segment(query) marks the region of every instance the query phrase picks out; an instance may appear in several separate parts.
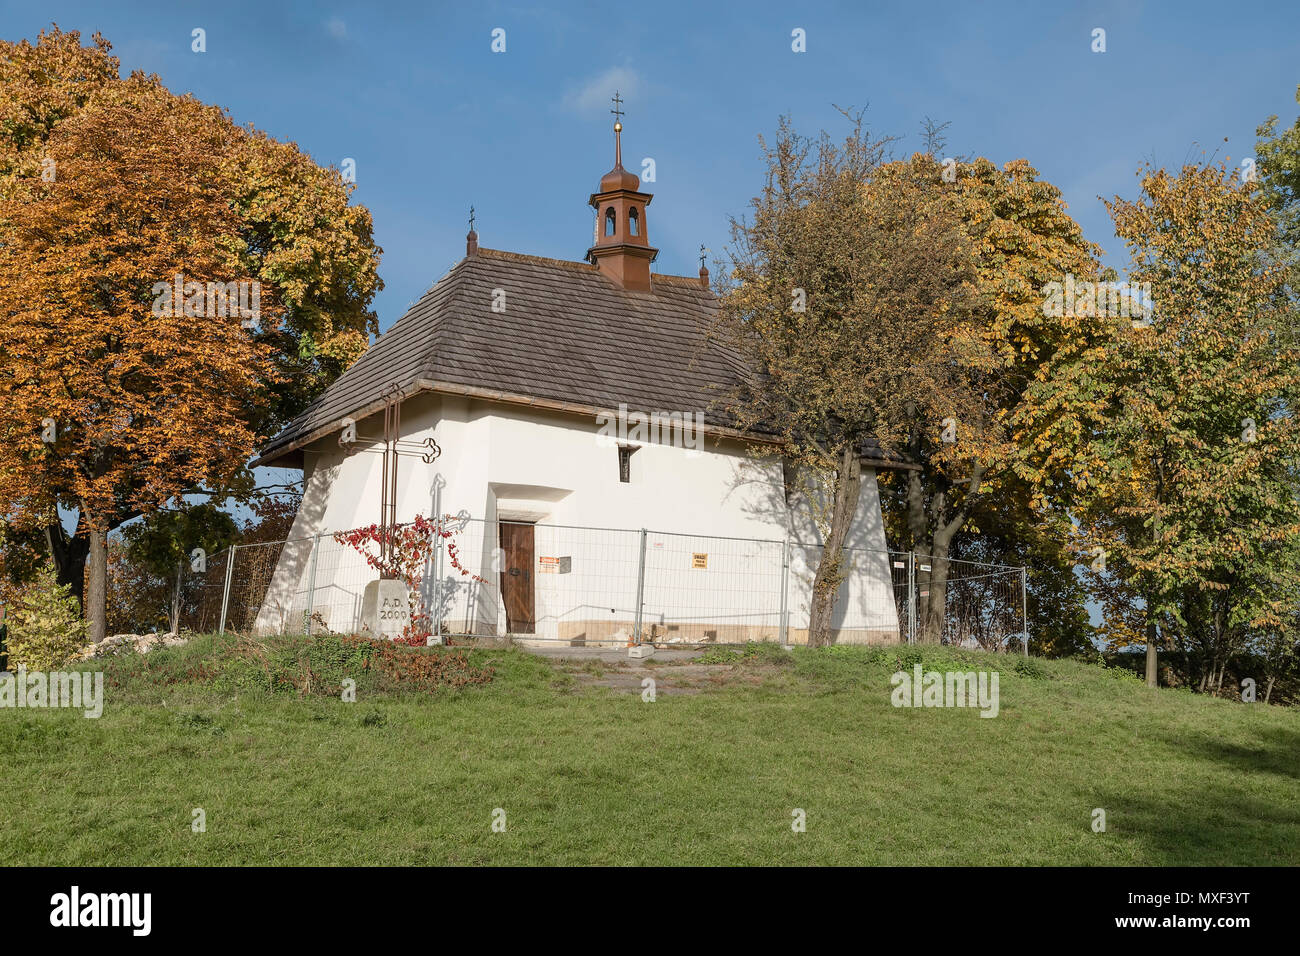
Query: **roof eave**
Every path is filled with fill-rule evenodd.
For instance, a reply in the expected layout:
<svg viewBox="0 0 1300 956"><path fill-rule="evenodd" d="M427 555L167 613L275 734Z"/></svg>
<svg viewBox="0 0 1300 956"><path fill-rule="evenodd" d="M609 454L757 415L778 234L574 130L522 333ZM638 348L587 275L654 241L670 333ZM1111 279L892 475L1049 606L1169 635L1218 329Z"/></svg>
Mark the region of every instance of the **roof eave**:
<svg viewBox="0 0 1300 956"><path fill-rule="evenodd" d="M412 384L415 390L409 398L421 392L462 397L523 407L537 408L549 411L590 416L613 414L614 410L591 405L507 392L500 390L442 382L427 378L418 378ZM255 459L250 467L266 466L304 468L305 447L339 430L348 417L357 422L384 409L386 401L378 399L355 411L319 427L278 449ZM720 425L705 423L698 426L704 434L767 445L779 445L779 439ZM864 456L860 460L862 464L877 469L906 470L921 470L921 465L912 462Z"/></svg>

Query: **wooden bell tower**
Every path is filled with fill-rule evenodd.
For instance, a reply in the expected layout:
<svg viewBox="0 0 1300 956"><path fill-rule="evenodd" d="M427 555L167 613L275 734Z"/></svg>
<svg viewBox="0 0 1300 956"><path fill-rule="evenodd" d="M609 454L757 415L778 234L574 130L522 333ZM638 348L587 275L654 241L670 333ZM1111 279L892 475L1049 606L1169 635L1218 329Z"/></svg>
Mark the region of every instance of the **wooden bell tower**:
<svg viewBox="0 0 1300 956"><path fill-rule="evenodd" d="M652 194L640 191L641 181L638 175L624 169L621 160L621 99L616 91L614 100L615 163L614 168L601 179L599 191L589 196L589 203L595 210L595 229L593 244L587 253L587 260L597 265L601 272L619 287L632 291L651 292L651 265L659 251L648 244L647 208L653 198Z"/></svg>

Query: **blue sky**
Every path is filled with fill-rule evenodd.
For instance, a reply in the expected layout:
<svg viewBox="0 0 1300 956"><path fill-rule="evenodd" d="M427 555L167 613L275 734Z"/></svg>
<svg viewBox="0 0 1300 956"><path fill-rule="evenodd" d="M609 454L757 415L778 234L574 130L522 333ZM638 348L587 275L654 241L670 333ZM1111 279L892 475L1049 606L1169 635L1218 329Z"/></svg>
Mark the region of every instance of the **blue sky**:
<svg viewBox="0 0 1300 956"><path fill-rule="evenodd" d="M1024 157L1063 190L1072 213L1117 269L1127 261L1098 196L1134 194L1136 168L1145 160L1172 167L1216 152L1238 162L1253 153L1255 126L1273 112L1291 122L1300 75L1300 3L1140 3L695 3L611 4L204 2L125 3L0 0L0 37L34 39L44 25L106 34L126 70L156 71L170 88L226 107L235 119L297 143L323 165L356 160L356 200L372 209L386 287L375 303L385 329L464 253L467 208L474 203L483 246L580 260L592 235L587 197L613 162L609 97L618 86L625 100L625 165L639 170L642 157L653 157L657 173L648 227L662 273L695 274L700 243L719 251L727 239L728 216L741 215L760 184L761 160L756 140L788 112L802 131L844 131L833 105L868 107L874 131L902 137L899 152L915 150L923 117L949 122L949 150L1003 162ZM207 53L191 52L191 30L205 29ZM791 30L806 31L807 52L791 52ZM1106 53L1092 53L1092 30L1106 30ZM491 52L493 29L506 30L506 52Z"/></svg>

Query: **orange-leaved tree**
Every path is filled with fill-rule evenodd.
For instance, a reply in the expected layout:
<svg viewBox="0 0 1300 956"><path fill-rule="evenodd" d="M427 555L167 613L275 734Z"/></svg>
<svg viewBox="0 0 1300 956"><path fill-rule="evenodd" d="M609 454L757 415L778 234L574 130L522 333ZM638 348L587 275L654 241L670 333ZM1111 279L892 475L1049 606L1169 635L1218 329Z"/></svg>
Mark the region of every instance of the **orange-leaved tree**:
<svg viewBox="0 0 1300 956"><path fill-rule="evenodd" d="M202 104L127 86L106 91L64 124L48 151L57 176L22 193L8 211L0 264L6 292L0 371L0 502L7 514L48 527L57 520L56 506L75 506L85 526L90 559L86 614L93 639L103 639L107 534L127 514L147 513L191 488L231 483L251 451L256 437L244 409L266 402L260 393L273 370L268 349L247 332L239 307L208 310L208 284L254 283L226 242L236 220L209 155L223 149L219 125L204 121ZM273 322L278 309L273 294L259 294L260 321ZM182 297L172 295L178 274Z"/></svg>
<svg viewBox="0 0 1300 956"><path fill-rule="evenodd" d="M155 76L121 78L106 41L82 48L79 35L55 28L36 43L0 43L0 287L0 513L14 532L41 538L63 581L80 597L87 554L92 556L86 610L95 637L103 635L104 537L108 531L185 493L245 493L253 484L245 465L258 442L275 432L364 351L376 320L368 305L380 285L368 210L348 204L350 188L334 170L320 168L294 146L235 125L222 110L170 93ZM76 533L68 536L59 511L75 513Z"/></svg>
<svg viewBox="0 0 1300 956"><path fill-rule="evenodd" d="M948 558L958 535L1029 528L1042 547L1063 539L1064 510L1050 507L1047 480L1037 484L1043 507L1030 510L1031 488L1021 477L1023 444L1014 421L1035 398L1027 389L1037 370L1050 360L1071 333L1061 315L1043 307L1047 287L1091 283L1097 279L1096 247L1084 239L1055 186L1040 179L1031 164L1019 159L999 167L986 159L941 162L931 153L882 168L881 177L924 177L953 192L974 257L976 291L951 335L967 346L955 352L966 365L956 389L925 391L911 407L901 449L918 468L888 475L884 482L886 514L896 541L929 557L930 571L918 570L920 641L934 643L940 639L947 600Z"/></svg>

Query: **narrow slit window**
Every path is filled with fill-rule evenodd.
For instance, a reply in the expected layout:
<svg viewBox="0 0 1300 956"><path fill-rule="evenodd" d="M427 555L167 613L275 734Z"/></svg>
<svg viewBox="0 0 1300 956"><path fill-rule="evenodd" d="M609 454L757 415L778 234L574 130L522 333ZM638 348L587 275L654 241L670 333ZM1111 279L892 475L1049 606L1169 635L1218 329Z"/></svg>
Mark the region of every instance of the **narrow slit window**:
<svg viewBox="0 0 1300 956"><path fill-rule="evenodd" d="M797 463L788 458L782 458L782 473L784 497L785 503L789 506L796 492L798 484L798 468Z"/></svg>
<svg viewBox="0 0 1300 956"><path fill-rule="evenodd" d="M614 236L616 231L616 214L613 207L609 207L606 212L605 217L605 236L610 237Z"/></svg>
<svg viewBox="0 0 1300 956"><path fill-rule="evenodd" d="M630 465L632 455L638 450L639 446L629 445L619 445L618 450L619 474L619 479L621 483L630 483L631 474Z"/></svg>
<svg viewBox="0 0 1300 956"><path fill-rule="evenodd" d="M631 236L640 236L639 223L639 215L636 208L632 208L629 213L629 232Z"/></svg>

